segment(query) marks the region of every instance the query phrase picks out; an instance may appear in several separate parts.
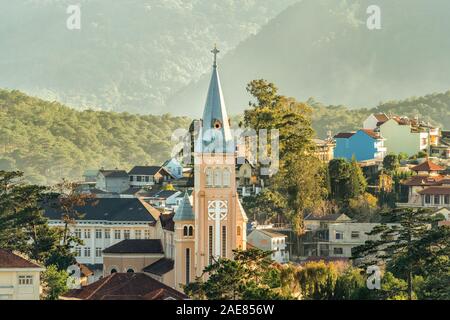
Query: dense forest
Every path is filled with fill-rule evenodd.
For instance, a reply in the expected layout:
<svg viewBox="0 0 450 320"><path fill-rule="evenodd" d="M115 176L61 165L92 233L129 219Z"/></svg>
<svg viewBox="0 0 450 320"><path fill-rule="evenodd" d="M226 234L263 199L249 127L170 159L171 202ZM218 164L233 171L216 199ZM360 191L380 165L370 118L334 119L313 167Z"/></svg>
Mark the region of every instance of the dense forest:
<svg viewBox="0 0 450 320"><path fill-rule="evenodd" d="M0 90L0 170L23 170L29 182L46 184L53 183L62 178L79 179L84 170L99 167L129 169L135 165L160 164L170 156L172 145L170 139L173 130L179 128L187 128L192 120L185 117L140 115L92 110L78 111L56 102L49 102L26 95L18 91ZM333 133L346 130L354 130L361 126L363 121L370 113L381 112L411 116L419 115L423 119L450 130L450 91L400 101L392 101L371 109L351 109L345 106L326 106L311 99L307 103L313 107L313 125L318 137L324 138L329 130ZM235 115L232 121L237 122L240 117Z"/></svg>
<svg viewBox="0 0 450 320"><path fill-rule="evenodd" d="M33 183L46 184L53 183L62 178L79 179L86 169L104 167L130 169L134 165L160 164L171 155L171 133L178 128L188 128L190 120L184 117L140 115L100 111L77 111L56 102L48 102L28 96L18 91L10 91L0 90L0 170L11 170L18 169L24 171L27 179Z"/></svg>

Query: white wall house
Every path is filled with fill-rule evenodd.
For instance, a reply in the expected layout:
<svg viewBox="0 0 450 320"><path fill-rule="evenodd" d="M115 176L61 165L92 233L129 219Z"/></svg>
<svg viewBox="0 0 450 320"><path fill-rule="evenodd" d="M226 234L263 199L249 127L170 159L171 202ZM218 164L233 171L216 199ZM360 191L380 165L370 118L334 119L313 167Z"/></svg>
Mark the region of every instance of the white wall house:
<svg viewBox="0 0 450 320"><path fill-rule="evenodd" d="M13 253L3 249L0 249L0 300L40 300L40 273L44 271L45 269Z"/></svg>
<svg viewBox="0 0 450 320"><path fill-rule="evenodd" d="M103 198L90 200L85 206L76 209L77 211L84 214L83 218L77 220L75 224L69 227L71 233L82 240L83 244L75 248L77 262L91 266L95 270L94 265L99 265L103 264L102 251L105 249L126 239L153 239L156 235L156 230L155 225L160 213L154 208L142 200L135 198ZM49 220L49 225L53 227L61 228L65 227L60 219L61 214L55 207L49 207L45 209L45 215Z"/></svg>
<svg viewBox="0 0 450 320"><path fill-rule="evenodd" d="M114 193L121 193L129 188L129 178L127 172L122 170L100 170L97 175L96 188L102 191Z"/></svg>
<svg viewBox="0 0 450 320"><path fill-rule="evenodd" d="M247 242L249 245L265 251L273 251L271 258L275 261L279 263L285 263L289 262L289 252L287 248L286 240L287 236L281 233L275 232L268 229L254 229L247 237Z"/></svg>
<svg viewBox="0 0 450 320"><path fill-rule="evenodd" d="M170 182L174 177L164 167L158 166L136 166L128 173L130 186L134 188L146 187L150 187L156 184L162 184L166 182Z"/></svg>

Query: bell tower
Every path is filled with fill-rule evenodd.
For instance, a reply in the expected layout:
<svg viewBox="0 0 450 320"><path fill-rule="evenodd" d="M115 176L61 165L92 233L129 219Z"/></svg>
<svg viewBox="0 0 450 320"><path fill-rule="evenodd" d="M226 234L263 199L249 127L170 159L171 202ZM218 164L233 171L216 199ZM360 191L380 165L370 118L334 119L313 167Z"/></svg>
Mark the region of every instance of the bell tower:
<svg viewBox="0 0 450 320"><path fill-rule="evenodd" d="M198 137L195 144L194 157L194 179L193 206L195 214L195 270L196 276L201 276L205 267L222 257L233 258L233 250L239 248L246 250L246 224L248 220L237 195L235 171L236 157L235 143L232 135L220 81L217 64L217 55L219 51L216 46L212 51L214 58L212 74Z"/></svg>

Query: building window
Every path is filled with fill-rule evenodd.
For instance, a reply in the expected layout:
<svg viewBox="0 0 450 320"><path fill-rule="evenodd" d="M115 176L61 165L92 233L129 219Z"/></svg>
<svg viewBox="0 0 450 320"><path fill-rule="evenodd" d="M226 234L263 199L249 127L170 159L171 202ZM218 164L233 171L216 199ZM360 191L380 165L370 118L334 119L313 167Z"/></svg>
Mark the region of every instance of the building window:
<svg viewBox="0 0 450 320"><path fill-rule="evenodd" d="M205 170L206 176L206 186L209 187L213 186L213 180L212 169L210 168L206 168L206 172Z"/></svg>
<svg viewBox="0 0 450 320"><path fill-rule="evenodd" d="M105 229L104 231L105 235L105 239L110 239L110 229Z"/></svg>
<svg viewBox="0 0 450 320"><path fill-rule="evenodd" d="M186 250L186 258L185 256L186 262L186 284L189 284L190 282L190 250L188 247Z"/></svg>
<svg viewBox="0 0 450 320"><path fill-rule="evenodd" d="M75 249L75 253L76 257L81 257L82 253L81 247L76 247Z"/></svg>
<svg viewBox="0 0 450 320"><path fill-rule="evenodd" d="M227 250L226 246L227 244L227 233L226 226L222 226L222 257L226 258Z"/></svg>
<svg viewBox="0 0 450 320"><path fill-rule="evenodd" d="M84 234L84 238L86 239L90 239L91 237L91 233L90 229L85 229Z"/></svg>
<svg viewBox="0 0 450 320"><path fill-rule="evenodd" d="M344 239L344 235L343 232L339 231L336 231L335 236L336 240L342 240Z"/></svg>
<svg viewBox="0 0 450 320"><path fill-rule="evenodd" d="M120 230L116 230L115 229L114 234L116 240L120 240L121 238L121 232Z"/></svg>
<svg viewBox="0 0 450 320"><path fill-rule="evenodd" d="M142 234L141 230L136 230L135 233L135 238L137 239L141 239L142 238Z"/></svg>
<svg viewBox="0 0 450 320"><path fill-rule="evenodd" d="M148 182L146 183L150 182L150 177L148 176L145 177L145 182Z"/></svg>
<svg viewBox="0 0 450 320"><path fill-rule="evenodd" d="M430 204L431 202L431 196L429 195L425 195L425 202L426 204Z"/></svg>
<svg viewBox="0 0 450 320"><path fill-rule="evenodd" d="M124 230L124 239L126 240L130 239L130 230Z"/></svg>
<svg viewBox="0 0 450 320"><path fill-rule="evenodd" d="M102 248L98 247L96 249L96 257L101 257L102 255Z"/></svg>
<svg viewBox="0 0 450 320"><path fill-rule="evenodd" d="M102 230L100 229L96 229L96 239L102 239Z"/></svg>
<svg viewBox="0 0 450 320"><path fill-rule="evenodd" d="M216 168L214 171L214 186L217 187L221 187L222 185L222 170L220 168Z"/></svg>
<svg viewBox="0 0 450 320"><path fill-rule="evenodd" d="M339 247L335 247L333 250L333 253L336 255L342 255L343 253L343 248Z"/></svg>
<svg viewBox="0 0 450 320"><path fill-rule="evenodd" d="M450 204L450 195L445 195L444 198L444 204L448 204L446 205Z"/></svg>
<svg viewBox="0 0 450 320"><path fill-rule="evenodd" d="M189 226L188 235L188 236L192 237L194 232L194 230L193 226Z"/></svg>
<svg viewBox="0 0 450 320"><path fill-rule="evenodd" d="M241 236L241 227L239 226L237 226L237 236Z"/></svg>
<svg viewBox="0 0 450 320"><path fill-rule="evenodd" d="M142 177L141 176L137 176L137 182L142 182Z"/></svg>
<svg viewBox="0 0 450 320"><path fill-rule="evenodd" d="M146 230L145 229L144 234L145 239L150 239L150 230Z"/></svg>
<svg viewBox="0 0 450 320"><path fill-rule="evenodd" d="M110 273L113 274L117 273L117 271L114 267L113 270L112 268Z"/></svg>
<svg viewBox="0 0 450 320"><path fill-rule="evenodd" d="M231 183L231 174L229 169L227 168L225 168L223 172L223 186L225 187L229 187Z"/></svg>
<svg viewBox="0 0 450 320"><path fill-rule="evenodd" d="M211 265L213 262L213 235L214 237L213 230L213 226L209 226L208 242L209 248L208 246L209 254L209 264Z"/></svg>
<svg viewBox="0 0 450 320"><path fill-rule="evenodd" d="M81 237L81 229L75 229L75 237L80 239Z"/></svg>
<svg viewBox="0 0 450 320"><path fill-rule="evenodd" d="M188 236L188 228L189 227L185 226L183 228L183 236L186 237Z"/></svg>
<svg viewBox="0 0 450 320"><path fill-rule="evenodd" d="M127 273L134 273L134 270L130 268L130 269L127 270Z"/></svg>
<svg viewBox="0 0 450 320"><path fill-rule="evenodd" d="M352 231L351 234L351 238L354 239L359 239L360 237L360 232L358 231Z"/></svg>
<svg viewBox="0 0 450 320"><path fill-rule="evenodd" d="M33 276L20 276L18 277L19 285L23 286L32 285L33 285Z"/></svg>
<svg viewBox="0 0 450 320"><path fill-rule="evenodd" d="M134 176L130 176L130 182L133 182L134 180Z"/></svg>
<svg viewBox="0 0 450 320"><path fill-rule="evenodd" d="M84 256L86 257L90 257L91 255L91 248L89 247L85 247L84 250Z"/></svg>
<svg viewBox="0 0 450 320"><path fill-rule="evenodd" d="M439 195L435 195L434 198L434 204L440 204L440 196Z"/></svg>

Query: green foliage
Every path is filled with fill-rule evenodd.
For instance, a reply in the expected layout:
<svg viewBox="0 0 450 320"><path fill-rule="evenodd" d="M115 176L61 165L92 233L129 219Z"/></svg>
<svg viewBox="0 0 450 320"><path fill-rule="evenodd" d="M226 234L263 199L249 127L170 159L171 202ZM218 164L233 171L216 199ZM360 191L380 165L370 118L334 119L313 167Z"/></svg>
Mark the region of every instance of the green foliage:
<svg viewBox="0 0 450 320"><path fill-rule="evenodd" d="M43 285L43 298L46 300L58 300L60 296L68 291L67 281L70 275L65 271L60 271L58 267L50 264L42 274L41 278Z"/></svg>
<svg viewBox="0 0 450 320"><path fill-rule="evenodd" d="M367 186L367 182L360 168L354 159L350 162L344 159L332 159L328 166L328 171L330 182L330 198L339 202L345 206L349 203L350 199L356 199L365 194L365 191Z"/></svg>
<svg viewBox="0 0 450 320"><path fill-rule="evenodd" d="M399 169L400 164L399 162L400 156L393 154L387 154L383 160L383 167L387 172L392 173Z"/></svg>
<svg viewBox="0 0 450 320"><path fill-rule="evenodd" d="M54 184L64 178L71 180L79 180L86 169L95 168L121 168L128 170L136 164L159 164L170 157L172 147L171 136L174 130L179 128L188 129L190 120L184 117L131 115L126 113L103 112L88 110L79 112L55 102L48 102L25 95L18 91L10 91L0 90L0 170L23 170L27 180L35 184Z"/></svg>
<svg viewBox="0 0 450 320"><path fill-rule="evenodd" d="M234 259L220 259L204 269L204 273L210 275L205 282L202 277L186 286L184 290L187 295L195 299L222 300L270 300L287 299L291 296L281 294L281 273L270 259L271 252L266 252L256 249L250 249L246 251L234 250Z"/></svg>

